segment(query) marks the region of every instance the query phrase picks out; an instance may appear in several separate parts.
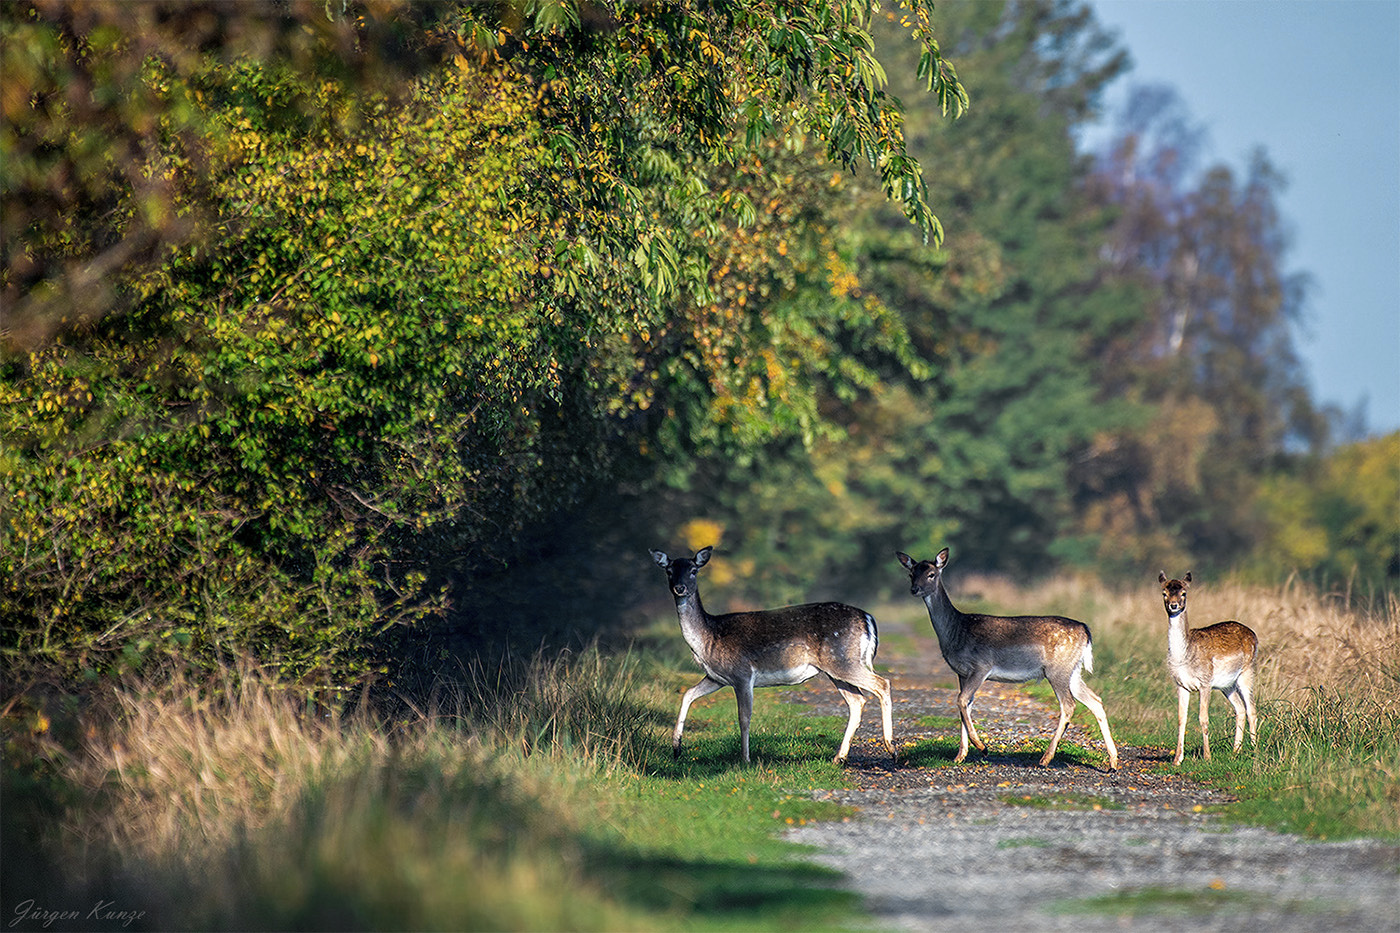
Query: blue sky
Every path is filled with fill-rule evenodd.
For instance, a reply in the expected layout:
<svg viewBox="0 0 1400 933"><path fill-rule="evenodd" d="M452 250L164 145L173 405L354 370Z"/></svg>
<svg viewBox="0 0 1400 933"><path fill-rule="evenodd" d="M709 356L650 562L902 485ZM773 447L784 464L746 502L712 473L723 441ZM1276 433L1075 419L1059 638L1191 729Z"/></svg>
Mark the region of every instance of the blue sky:
<svg viewBox="0 0 1400 933"><path fill-rule="evenodd" d="M1365 397L1368 427L1373 435L1400 429L1400 0L1093 0L1096 16L1130 52L1135 66L1105 100L1110 114L1131 83L1171 84L1207 134L1202 167L1224 162L1242 176L1252 150L1261 146L1289 182L1278 204L1294 238L1285 271L1309 273L1313 282L1303 324L1294 337L1318 401L1351 410Z"/></svg>

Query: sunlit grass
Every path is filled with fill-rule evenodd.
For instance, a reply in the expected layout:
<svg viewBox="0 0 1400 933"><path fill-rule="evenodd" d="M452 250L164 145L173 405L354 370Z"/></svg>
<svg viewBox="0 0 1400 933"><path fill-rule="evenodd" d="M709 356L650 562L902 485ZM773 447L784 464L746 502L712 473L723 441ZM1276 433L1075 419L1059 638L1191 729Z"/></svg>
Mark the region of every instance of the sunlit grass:
<svg viewBox="0 0 1400 933"><path fill-rule="evenodd" d="M1233 914L1249 915L1265 909L1304 915L1320 913L1328 909L1328 903L1317 901L1280 901L1261 893L1230 890L1222 881L1199 889L1150 886L1091 897L1059 900L1051 908L1053 913L1076 915L1097 914L1114 917L1122 924L1155 919L1161 922L1171 919L1186 920L1227 917Z"/></svg>
<svg viewBox="0 0 1400 933"><path fill-rule="evenodd" d="M656 649L611 656L596 652L524 658L441 683L429 698L329 715L297 703L251 669L231 669L222 684L170 679L127 684L111 696L109 721L75 721L62 742L37 721L7 749L4 809L7 857L21 838L32 859L5 859L6 904L29 889L123 900L148 911L146 925L174 929L290 928L387 929L840 929L860 924L858 901L779 836L788 827L849 816L816 792L845 784L844 771L832 762L845 717L817 717L781 700L784 688L758 690L751 728L752 764L742 763L733 690L721 690L692 707L681 757L672 758L669 735L682 693L698 676L674 633ZM1400 838L1399 625L1395 602L1369 609L1345 608L1292 587L1274 591L1239 588L1233 610L1202 598L1191 605L1195 625L1232 615L1254 626L1261 638L1260 741L1231 752L1232 718L1220 697L1213 705L1214 760L1203 762L1193 712L1182 773L1218 785L1240 798L1225 815L1332 839L1361 834ZM1008 604L1085 617L1095 631L1095 688L1103 695L1119 743L1175 747L1175 693L1164 668L1165 636L1155 589L1127 594L1087 586L1017 595ZM958 720L929 716L920 726L948 733L901 747L905 767L955 768ZM1003 743L990 734L988 755L1033 769L1044 740ZM1175 910L1177 893L1146 891L1106 910ZM1064 742L1055 762L1103 768L1103 752ZM1106 807L1104 800L1050 796L1007 803L1052 808ZM884 753L867 739L859 753Z"/></svg>
<svg viewBox="0 0 1400 933"><path fill-rule="evenodd" d="M1229 817L1325 839L1365 835L1400 839L1400 599L1392 594L1378 601L1358 605L1344 595L1320 594L1295 581L1276 587L1199 581L1191 594L1190 623L1194 628L1231 618L1251 626L1261 639L1255 697L1259 715L1259 743L1233 753L1234 716L1226 700L1214 691L1209 705L1213 760L1203 761L1195 695L1188 715L1184 762L1178 769L1165 762L1160 770L1182 773L1225 789L1241 799L1225 811ZM1000 605L1034 606L1088 621L1094 633L1095 673L1088 679L1104 699L1117 742L1163 749L1169 759L1177 738L1177 698L1166 665L1166 622L1156 581L1128 591L1110 589L1094 582L1067 576L1028 591L991 578L977 584Z"/></svg>
<svg viewBox="0 0 1400 933"><path fill-rule="evenodd" d="M1016 806L1057 811L1068 810L1074 811L1081 810L1095 811L1124 809L1124 805L1108 798L1093 795L1073 794L1051 795L1028 795L1006 794L999 799L1012 806Z"/></svg>

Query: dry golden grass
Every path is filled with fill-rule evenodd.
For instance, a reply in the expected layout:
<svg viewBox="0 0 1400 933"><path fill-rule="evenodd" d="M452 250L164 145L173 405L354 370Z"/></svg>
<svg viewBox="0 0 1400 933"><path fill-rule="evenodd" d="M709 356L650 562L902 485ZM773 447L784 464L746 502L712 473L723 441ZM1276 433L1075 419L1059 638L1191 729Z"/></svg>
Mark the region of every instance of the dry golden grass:
<svg viewBox="0 0 1400 933"><path fill-rule="evenodd" d="M1363 603L1344 594L1321 593L1295 580L1274 587L1198 578L1190 591L1188 610L1192 628L1232 619L1250 626L1260 638L1255 699L1260 711L1259 743L1239 755L1223 754L1208 763L1199 760L1199 739L1193 717L1188 729L1186 770L1197 777L1227 785L1243 799L1233 810L1239 817L1320 837L1373 835L1400 839L1400 599L1394 594ZM990 577L969 578L959 589L1000 612L1010 614L1054 612L1086 621L1094 633L1095 669L1089 681L1103 697L1116 733L1133 741L1170 748L1174 744L1177 724L1176 690L1166 666L1166 616L1155 574L1143 586L1116 590L1089 579L1065 576L1028 588ZM1228 704L1216 696L1212 715L1229 717ZM1227 735L1234 729L1228 717L1215 727Z"/></svg>
<svg viewBox="0 0 1400 933"><path fill-rule="evenodd" d="M207 691L183 675L130 685L113 693L115 709L111 723L90 730L82 754L71 761L66 777L106 798L101 820L85 812L73 829L117 849L150 855L181 850L193 840L203 840L213 847L228 845L235 832L257 828L286 811L313 776L348 762L358 749L384 750L385 736L376 729L354 728L337 717L317 718L248 667L229 674L220 691Z"/></svg>
<svg viewBox="0 0 1400 933"><path fill-rule="evenodd" d="M1311 689L1333 691L1392 710L1400 708L1400 597L1392 593L1366 605L1343 594L1322 594L1295 579L1274 587L1223 580L1196 579L1189 592L1188 618L1193 629L1231 618L1252 628L1260 639L1256 692L1269 700L1300 701ZM1109 640L1131 647L1134 662L1147 658L1160 672L1166 692L1172 693L1166 668L1166 616L1155 574L1140 587L1114 590L1091 578L1064 575L1027 588L997 577L971 576L960 587L1008 614L1055 611L1089 623L1097 645ZM1113 671L1099 666L1100 679L1115 676Z"/></svg>
<svg viewBox="0 0 1400 933"><path fill-rule="evenodd" d="M618 740L595 749L562 718L569 705L606 710L602 695L624 696L628 671L609 670L596 658L521 665L528 688L487 709L486 693L455 696L453 715L414 710L391 721L362 709L341 716L313 711L249 667L232 672L216 691L181 676L126 685L114 693L109 723L89 730L80 753L66 757L61 777L86 803L68 808L50 841L57 852L93 854L65 865L74 890L132 886L165 922L193 928L296 925L431 928L461 924L489 929L635 928L639 921L579 876L578 815L597 807L587 788ZM197 897L185 897L192 879L200 879ZM616 717L592 724L599 731L617 723Z"/></svg>

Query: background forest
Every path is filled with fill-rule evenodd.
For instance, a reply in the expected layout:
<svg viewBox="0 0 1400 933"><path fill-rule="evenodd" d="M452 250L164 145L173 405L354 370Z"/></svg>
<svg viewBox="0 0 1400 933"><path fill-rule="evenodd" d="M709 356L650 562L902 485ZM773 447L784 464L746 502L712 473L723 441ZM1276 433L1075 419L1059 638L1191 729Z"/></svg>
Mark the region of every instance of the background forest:
<svg viewBox="0 0 1400 933"><path fill-rule="evenodd" d="M1075 139L1130 62L1084 6L1052 2L898 4L869 16L862 2L776 0L709 5L607 3L73 4L38 0L0 5L4 265L0 275L0 612L7 691L141 670L170 657L206 669L248 655L305 688L346 684L404 658L551 636L578 643L629 621L635 601L661 591L646 549L720 545L709 586L748 604L880 593L899 583L890 555L952 546L961 566L1028 576L1068 568L1108 578L1154 577L1159 567L1395 591L1400 582L1400 434L1376 438L1312 401L1291 338L1306 298L1306 277L1288 268L1287 226L1274 203L1284 181L1261 151L1244 175L1195 162L1189 117L1166 90L1139 90L1103 151L1081 154Z"/></svg>

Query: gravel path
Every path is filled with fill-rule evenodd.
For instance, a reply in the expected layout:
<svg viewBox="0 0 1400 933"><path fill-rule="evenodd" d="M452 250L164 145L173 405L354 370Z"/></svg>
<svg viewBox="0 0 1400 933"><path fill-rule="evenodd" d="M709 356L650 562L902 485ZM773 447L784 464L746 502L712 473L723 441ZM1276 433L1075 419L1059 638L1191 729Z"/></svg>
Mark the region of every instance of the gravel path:
<svg viewBox="0 0 1400 933"><path fill-rule="evenodd" d="M815 861L844 872L852 889L863 895L879 929L982 931L1156 930L1171 922L1198 931L1400 931L1400 847L1370 841L1316 842L1260 829L1233 826L1209 811L1234 799L1160 769L1172 751L1120 746L1120 771L1107 774L1065 745L1070 742L1102 752L1101 738L1086 711L1079 709L1050 768L1036 766L1056 717L1049 705L1027 699L1002 684L987 684L978 693L974 716L989 750L984 756L973 749L965 765L950 765L952 752L908 755L912 743L957 735L957 725L927 727L918 720L931 716L957 718L953 676L942 660L930 630L913 631L921 656L892 659L896 743L907 751L895 767L878 747L878 708L869 704L848 765L854 789L823 793L823 797L853 807L856 815L840 822L811 823L786 833L790 840L816 847ZM817 712L845 717L846 708L824 677L788 696ZM882 622L882 631L898 630L900 622Z"/></svg>

